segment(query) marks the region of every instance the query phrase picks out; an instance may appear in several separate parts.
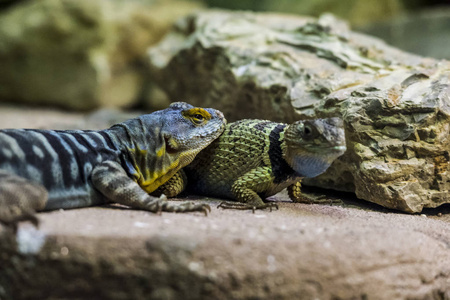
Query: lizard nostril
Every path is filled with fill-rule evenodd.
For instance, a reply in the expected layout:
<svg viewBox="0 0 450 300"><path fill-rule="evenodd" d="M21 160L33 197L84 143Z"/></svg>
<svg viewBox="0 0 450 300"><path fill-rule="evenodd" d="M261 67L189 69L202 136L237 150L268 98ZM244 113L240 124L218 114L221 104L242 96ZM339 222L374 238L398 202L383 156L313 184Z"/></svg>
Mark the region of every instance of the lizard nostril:
<svg viewBox="0 0 450 300"><path fill-rule="evenodd" d="M217 111L217 115L222 119L224 119L224 115L221 111Z"/></svg>

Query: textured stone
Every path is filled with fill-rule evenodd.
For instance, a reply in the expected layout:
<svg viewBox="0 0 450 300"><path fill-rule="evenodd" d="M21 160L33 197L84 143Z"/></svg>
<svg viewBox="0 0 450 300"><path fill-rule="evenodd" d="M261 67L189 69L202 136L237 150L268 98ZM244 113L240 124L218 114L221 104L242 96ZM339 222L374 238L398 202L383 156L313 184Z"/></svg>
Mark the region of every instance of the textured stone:
<svg viewBox="0 0 450 300"><path fill-rule="evenodd" d="M152 214L147 212L120 208L88 208L80 210L56 211L38 215L43 223L37 232L24 224L15 239L0 229L0 298L4 300L35 299L450 299L450 230L448 213L439 217L380 212L326 205L314 205L291 203L284 199L278 211L265 211L251 212L223 210L214 207L220 202L208 200L213 209L208 218L201 214Z"/></svg>
<svg viewBox="0 0 450 300"><path fill-rule="evenodd" d="M147 75L141 67L147 47L160 39L170 27L175 19L189 12L199 5L177 1L157 2L153 1L71 0L44 0L40 1L23 1L0 12L0 101L21 102L36 104L48 104L68 108L82 110L91 109L103 106L116 107L130 106L138 101Z"/></svg>
<svg viewBox="0 0 450 300"><path fill-rule="evenodd" d="M211 106L222 110L228 119L260 118L289 122L305 118L340 116L345 120L348 150L326 173L306 182L312 185L357 193L357 197L389 207L409 212L419 212L425 207L434 207L450 202L450 137L450 62L424 58L403 52L369 36L350 31L346 24L327 14L318 19L285 15L219 11L210 11L195 14L179 22L176 28L157 46L149 49L150 65L155 78L172 99L185 99L197 105Z"/></svg>

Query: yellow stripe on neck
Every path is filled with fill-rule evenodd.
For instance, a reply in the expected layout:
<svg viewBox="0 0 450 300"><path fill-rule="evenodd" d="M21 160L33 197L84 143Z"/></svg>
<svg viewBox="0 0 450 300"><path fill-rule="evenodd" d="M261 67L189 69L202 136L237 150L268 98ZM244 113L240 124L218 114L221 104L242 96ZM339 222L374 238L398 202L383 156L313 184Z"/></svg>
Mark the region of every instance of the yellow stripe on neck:
<svg viewBox="0 0 450 300"><path fill-rule="evenodd" d="M142 173L138 171L140 175L137 182L142 189L148 193L151 193L170 179L180 168L178 167L179 163L178 158L176 161L172 162L172 164L166 168L158 172L153 172L152 175L154 176L144 177ZM150 175L150 169L146 168L145 173Z"/></svg>
<svg viewBox="0 0 450 300"><path fill-rule="evenodd" d="M155 191L158 187L166 182L179 170L180 158L178 157L167 166L163 165L161 170L156 170L155 165L151 166L147 150L136 148L129 148L128 150L134 158L134 160L132 160L132 164L136 172L135 175L135 180L143 190L144 190L148 193ZM163 157L167 153L164 145L156 151L156 159L163 161Z"/></svg>
<svg viewBox="0 0 450 300"><path fill-rule="evenodd" d="M166 150L165 145L162 145L156 152L156 156L159 158L161 158L166 152Z"/></svg>

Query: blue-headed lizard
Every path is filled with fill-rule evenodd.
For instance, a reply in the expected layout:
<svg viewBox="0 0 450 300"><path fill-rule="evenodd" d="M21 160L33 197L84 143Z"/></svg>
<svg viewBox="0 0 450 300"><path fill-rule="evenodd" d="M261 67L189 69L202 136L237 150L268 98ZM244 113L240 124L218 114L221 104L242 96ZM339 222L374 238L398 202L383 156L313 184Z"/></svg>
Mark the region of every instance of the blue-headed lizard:
<svg viewBox="0 0 450 300"><path fill-rule="evenodd" d="M0 129L0 223L11 225L15 229L19 220L30 220L37 225L36 211L76 208L101 204L107 202L114 202L153 212L167 211L172 212L207 211L209 207L203 204L186 203L174 204L167 202L165 196L157 197L149 195L167 181L183 167L190 163L199 152L223 132L226 122L222 113L216 110L199 108L182 102L175 102L166 109L138 117L113 126L107 130L93 131L72 130L68 131L25 129Z"/></svg>

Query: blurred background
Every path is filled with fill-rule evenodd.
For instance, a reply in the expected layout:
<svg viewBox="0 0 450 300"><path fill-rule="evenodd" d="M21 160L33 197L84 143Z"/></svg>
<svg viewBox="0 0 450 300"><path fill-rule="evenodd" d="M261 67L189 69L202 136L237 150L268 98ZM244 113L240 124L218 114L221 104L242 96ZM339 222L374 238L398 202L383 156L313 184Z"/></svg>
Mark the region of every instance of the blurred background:
<svg viewBox="0 0 450 300"><path fill-rule="evenodd" d="M404 50L425 56L450 59L450 0L279 0L275 1L267 0L246 0L238 1L216 0L205 0L207 7L218 7L230 9L264 11L270 11L313 16L317 17L326 12L330 12L339 17L348 21L354 30L370 34L381 38L391 44Z"/></svg>
<svg viewBox="0 0 450 300"><path fill-rule="evenodd" d="M161 91L152 84L151 75L146 67L146 53L148 48L158 42L169 30L177 19L198 9L217 8L236 10L247 10L315 16L328 12L348 21L353 30L379 37L395 47L417 54L442 59L450 59L450 0L242 0L206 0L202 1L174 0L0 0L0 103L23 103L34 106L42 105L76 111L91 111L102 107L151 110L165 107L169 101Z"/></svg>

